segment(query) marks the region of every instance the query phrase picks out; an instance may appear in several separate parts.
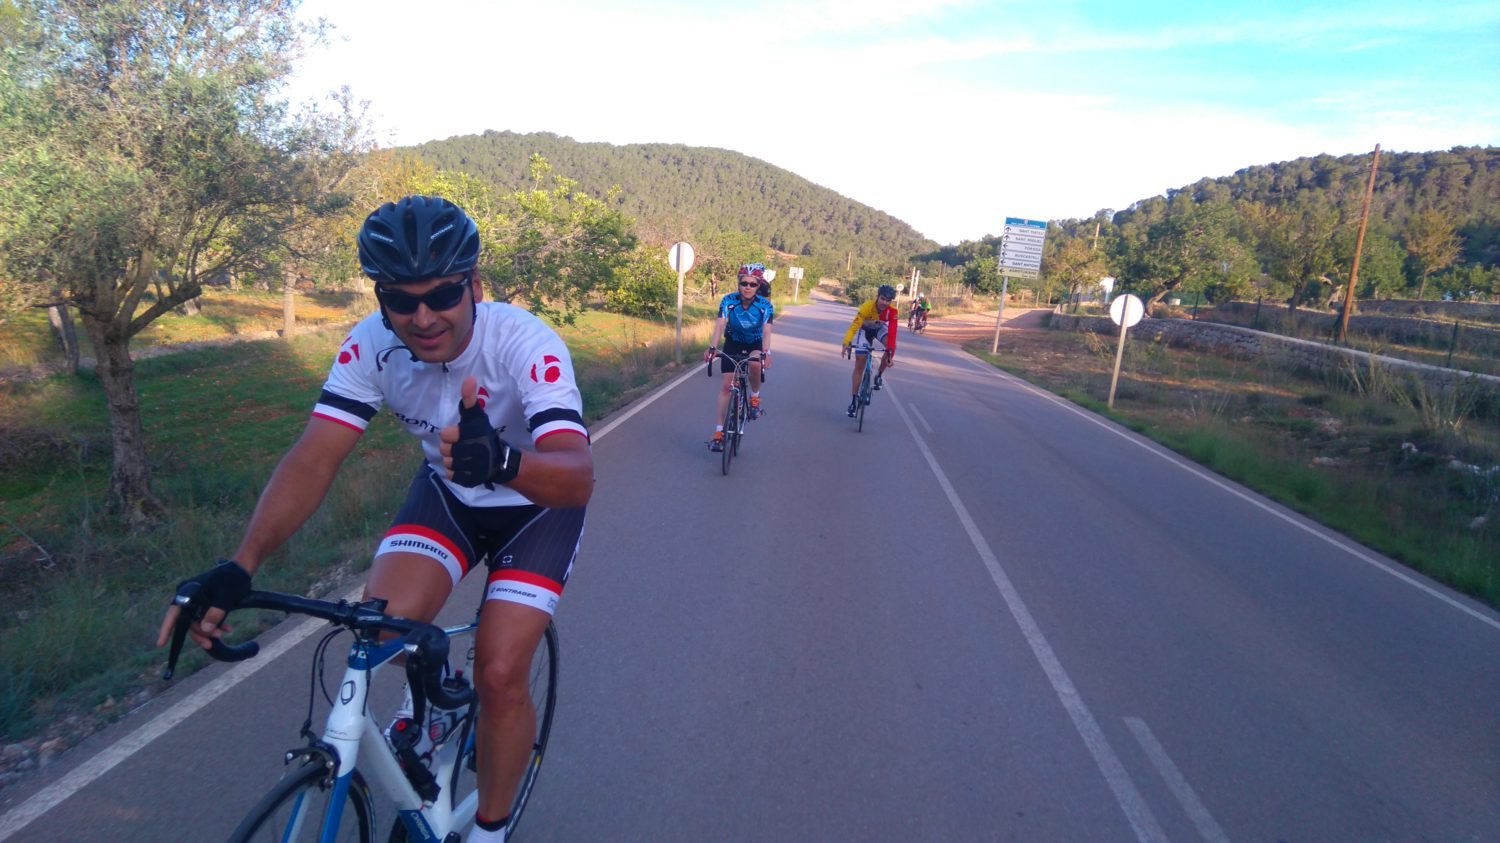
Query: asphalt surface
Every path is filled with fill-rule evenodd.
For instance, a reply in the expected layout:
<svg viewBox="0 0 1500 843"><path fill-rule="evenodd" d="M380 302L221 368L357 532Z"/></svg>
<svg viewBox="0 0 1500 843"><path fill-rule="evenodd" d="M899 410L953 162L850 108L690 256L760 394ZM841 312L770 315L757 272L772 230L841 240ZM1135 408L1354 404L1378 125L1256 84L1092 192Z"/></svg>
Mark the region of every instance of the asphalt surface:
<svg viewBox="0 0 1500 843"><path fill-rule="evenodd" d="M716 384L700 367L595 429L598 481L580 558L557 615L562 645L559 711L550 751L518 840L1495 841L1500 828L1500 616L1109 423L986 367L935 339L906 336L860 433L844 415L851 365L837 350L852 309L824 303L790 310L778 321L764 406L727 478L708 449ZM186 716L181 707L231 671L209 669L0 798L0 840L219 841L275 778L305 713L310 638ZM456 615L472 609L477 580L454 600Z"/></svg>

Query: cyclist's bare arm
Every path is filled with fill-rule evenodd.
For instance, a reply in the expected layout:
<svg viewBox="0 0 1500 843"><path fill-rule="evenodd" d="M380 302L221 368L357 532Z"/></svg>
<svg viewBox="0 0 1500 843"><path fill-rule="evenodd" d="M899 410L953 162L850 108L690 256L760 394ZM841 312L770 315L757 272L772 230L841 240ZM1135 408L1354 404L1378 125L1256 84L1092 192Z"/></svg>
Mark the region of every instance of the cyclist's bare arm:
<svg viewBox="0 0 1500 843"><path fill-rule="evenodd" d="M251 574L314 513L321 504L341 465L359 441L362 432L324 418L313 417L298 440L282 459L261 495L241 543L233 558Z"/></svg>
<svg viewBox="0 0 1500 843"><path fill-rule="evenodd" d="M762 342L761 363L763 369L768 369L770 364L770 360L772 329L772 323L767 323L763 326L762 333Z"/></svg>
<svg viewBox="0 0 1500 843"><path fill-rule="evenodd" d="M722 315L715 321L715 326L710 336L710 350L705 350L705 362L712 360L712 353L711 349L717 348L719 343L724 335L726 320Z"/></svg>
<svg viewBox="0 0 1500 843"><path fill-rule="evenodd" d="M296 443L283 457L261 495L241 543L233 558L247 572L253 574L265 559L301 526L321 504L339 468L358 442L362 432L323 418L313 417ZM177 606L168 609L158 636L158 646L165 646L179 613ZM196 643L206 649L216 635L195 627L188 631ZM224 613L218 609L210 609L203 619L210 629L218 628Z"/></svg>
<svg viewBox="0 0 1500 843"><path fill-rule="evenodd" d="M587 438L580 434L569 431L562 431L546 437L536 443L536 452L526 454L521 464L519 474L507 485L538 505L551 508L577 508L587 505L594 486L594 468L591 450Z"/></svg>

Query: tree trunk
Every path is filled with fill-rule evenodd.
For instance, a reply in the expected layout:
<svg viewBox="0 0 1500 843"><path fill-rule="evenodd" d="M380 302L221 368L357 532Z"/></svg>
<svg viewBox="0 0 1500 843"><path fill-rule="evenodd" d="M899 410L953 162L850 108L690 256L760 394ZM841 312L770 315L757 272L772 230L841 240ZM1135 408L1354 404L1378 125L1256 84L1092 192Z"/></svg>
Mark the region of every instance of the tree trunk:
<svg viewBox="0 0 1500 843"><path fill-rule="evenodd" d="M289 272L284 279L283 314L284 319L283 338L288 340L294 336L296 327L295 320L295 276Z"/></svg>
<svg viewBox="0 0 1500 843"><path fill-rule="evenodd" d="M199 298L195 297L184 302L181 307L181 311L185 316L192 317L198 316L201 311L201 307L199 303Z"/></svg>
<svg viewBox="0 0 1500 843"><path fill-rule="evenodd" d="M1428 277L1428 273L1424 272L1421 277L1419 288L1416 299L1421 302L1425 293L1425 288Z"/></svg>
<svg viewBox="0 0 1500 843"><path fill-rule="evenodd" d="M68 364L68 371L73 374L78 373L80 353L76 328L66 305L56 305L48 308L47 313L55 335L62 347Z"/></svg>
<svg viewBox="0 0 1500 843"><path fill-rule="evenodd" d="M108 323L101 323L84 312L81 317L94 348L97 361L96 371L105 394L110 418L112 449L112 467L109 494L110 507L132 526L146 526L158 521L165 509L150 489L150 468L139 403L133 380L133 362L129 353L128 338L117 335Z"/></svg>

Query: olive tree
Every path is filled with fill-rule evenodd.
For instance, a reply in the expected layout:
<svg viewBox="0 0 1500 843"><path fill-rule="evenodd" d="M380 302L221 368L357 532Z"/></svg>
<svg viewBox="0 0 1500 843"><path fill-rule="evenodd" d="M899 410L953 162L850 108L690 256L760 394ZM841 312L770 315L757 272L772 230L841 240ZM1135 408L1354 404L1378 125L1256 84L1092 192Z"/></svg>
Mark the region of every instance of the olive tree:
<svg viewBox="0 0 1500 843"><path fill-rule="evenodd" d="M16 0L22 21L10 35L0 86L0 306L66 305L74 307L97 355L97 373L109 406L112 446L110 500L131 524L153 520L161 508L151 489L145 436L133 376L130 341L155 319L198 296L209 277L255 272L283 254L296 230L336 203L331 187L348 170L361 137L357 118L347 108L293 110L279 94L292 62L320 31L299 21L293 0Z"/></svg>

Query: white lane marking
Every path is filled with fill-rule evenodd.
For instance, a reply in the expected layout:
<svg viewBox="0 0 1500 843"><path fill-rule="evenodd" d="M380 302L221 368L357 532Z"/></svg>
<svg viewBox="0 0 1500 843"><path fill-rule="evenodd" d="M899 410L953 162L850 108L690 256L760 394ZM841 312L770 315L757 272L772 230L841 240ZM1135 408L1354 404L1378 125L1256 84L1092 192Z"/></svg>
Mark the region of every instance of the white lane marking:
<svg viewBox="0 0 1500 843"><path fill-rule="evenodd" d="M1138 838L1143 843L1167 840L1165 834L1116 754L1027 607L951 484L900 402L893 401L920 450L934 474L1032 651Z"/></svg>
<svg viewBox="0 0 1500 843"><path fill-rule="evenodd" d="M648 396L635 403L629 409L607 424L596 433L591 433L591 441L597 441L664 395L691 377L699 375L696 365Z"/></svg>
<svg viewBox="0 0 1500 843"><path fill-rule="evenodd" d="M935 434L934 430L914 404L908 402L908 406L928 434Z"/></svg>
<svg viewBox="0 0 1500 843"><path fill-rule="evenodd" d="M1199 798L1194 790L1172 761L1147 724L1139 718L1125 716L1124 720L1145 752L1202 836L1209 843L1229 843L1229 839Z"/></svg>
<svg viewBox="0 0 1500 843"><path fill-rule="evenodd" d="M135 753L266 665L320 628L326 627L326 621L310 620L291 630L263 649L255 658L242 662L130 734L105 749L0 818L0 841L4 841ZM694 367L636 404L630 409L596 432L591 432L591 441L597 441L663 395L697 373ZM344 599L357 600L364 589L362 583Z"/></svg>
<svg viewBox="0 0 1500 843"><path fill-rule="evenodd" d="M1286 514L1268 503L1241 490L1187 461L1159 444L1143 439L1053 394L1040 389L1013 375L987 366L981 361L968 357L980 370L1014 383L1040 397L1050 401L1120 438L1215 486L1296 528L1403 582L1500 631L1500 621L1393 567L1335 536Z"/></svg>

